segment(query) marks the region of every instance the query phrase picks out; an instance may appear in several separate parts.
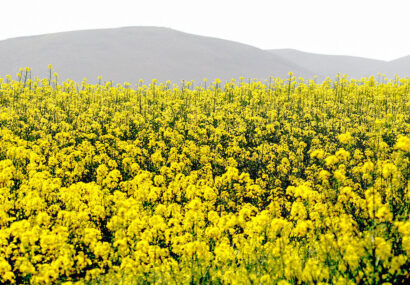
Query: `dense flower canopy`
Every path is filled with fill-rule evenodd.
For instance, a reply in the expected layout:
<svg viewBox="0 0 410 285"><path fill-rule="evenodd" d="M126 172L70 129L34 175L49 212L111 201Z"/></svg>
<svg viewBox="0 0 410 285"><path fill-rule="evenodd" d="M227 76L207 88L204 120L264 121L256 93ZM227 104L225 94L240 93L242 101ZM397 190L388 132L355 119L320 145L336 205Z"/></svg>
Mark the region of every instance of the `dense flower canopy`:
<svg viewBox="0 0 410 285"><path fill-rule="evenodd" d="M57 282L142 283L201 283L250 284L329 283L346 284L403 283L409 279L410 233L409 207L410 195L410 79L376 80L372 77L361 80L348 80L345 76L326 80L320 84L291 76L287 79L273 78L269 81L203 82L196 87L191 81L178 85L158 82L115 85L109 82L98 84L59 82L57 73L47 79L29 79L30 69L21 71L17 81L10 78L0 79L0 283L52 284Z"/></svg>

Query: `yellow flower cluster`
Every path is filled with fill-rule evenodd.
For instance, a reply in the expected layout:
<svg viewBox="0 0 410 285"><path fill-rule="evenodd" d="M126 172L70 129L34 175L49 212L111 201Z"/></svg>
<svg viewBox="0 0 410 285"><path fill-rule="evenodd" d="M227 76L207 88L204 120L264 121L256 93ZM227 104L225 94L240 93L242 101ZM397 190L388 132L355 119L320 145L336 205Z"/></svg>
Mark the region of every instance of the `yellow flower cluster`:
<svg viewBox="0 0 410 285"><path fill-rule="evenodd" d="M297 79L291 74L286 80L221 82L196 87L191 82L174 85L154 81L145 85L141 80L137 85L101 83L95 85L82 82L30 79L29 69L14 82L10 77L0 80L0 284L100 283L223 284L348 284L403 283L409 279L410 233L409 207L410 197L410 79L386 80L381 84L372 78L356 81L341 77L318 84L310 80Z"/></svg>

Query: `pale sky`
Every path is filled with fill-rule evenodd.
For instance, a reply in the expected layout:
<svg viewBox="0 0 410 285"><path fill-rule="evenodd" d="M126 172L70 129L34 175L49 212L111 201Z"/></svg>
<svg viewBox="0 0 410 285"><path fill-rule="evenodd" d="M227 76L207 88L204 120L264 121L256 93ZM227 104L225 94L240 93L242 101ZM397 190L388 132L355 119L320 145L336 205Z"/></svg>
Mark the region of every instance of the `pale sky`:
<svg viewBox="0 0 410 285"><path fill-rule="evenodd" d="M131 26L158 26L171 28L185 32L237 41L255 46L263 49L292 48L315 53L352 55L386 60L390 60L410 54L410 0L310 0L270 0L254 0L250 1L240 0L209 0L205 1L185 0L146 0L142 1L120 0L0 0L0 40L17 37L64 31Z"/></svg>

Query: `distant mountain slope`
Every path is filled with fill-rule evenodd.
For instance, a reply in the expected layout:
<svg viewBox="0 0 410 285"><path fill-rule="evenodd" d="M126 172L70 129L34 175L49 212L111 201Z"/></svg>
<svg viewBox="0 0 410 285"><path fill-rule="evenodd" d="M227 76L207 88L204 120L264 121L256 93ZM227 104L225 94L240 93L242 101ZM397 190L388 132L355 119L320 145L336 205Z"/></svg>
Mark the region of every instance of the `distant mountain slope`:
<svg viewBox="0 0 410 285"><path fill-rule="evenodd" d="M410 76L410 56L406 56L389 62L388 67L387 73L388 73L391 75L398 74L396 75L403 76Z"/></svg>
<svg viewBox="0 0 410 285"><path fill-rule="evenodd" d="M327 55L304 52L292 49L279 49L275 50L269 50L274 54L292 62L302 67L307 67L315 73L334 78L338 73L342 74L347 74L352 78L358 78L367 77L371 75L384 74L390 78L393 78L395 74L402 76L410 76L410 56L402 58L389 62L385 61L359 57L336 55Z"/></svg>
<svg viewBox="0 0 410 285"><path fill-rule="evenodd" d="M240 43L219 39L194 35L181 32L166 28L150 27L128 27L124 28L77 31L9 39L0 42L0 76L8 74L15 75L20 67L30 66L36 76L47 76L47 65L51 63L62 79L70 78L79 81L85 77L90 81L95 81L99 75L103 76L103 80L118 82L126 81L135 83L141 78L147 81L156 78L161 81L170 80L174 82L179 82L183 79L188 80L202 81L203 78L228 80L241 77L265 79L272 75L286 77L289 71L295 72L298 76L313 77L314 73L307 68L303 68L273 53Z"/></svg>

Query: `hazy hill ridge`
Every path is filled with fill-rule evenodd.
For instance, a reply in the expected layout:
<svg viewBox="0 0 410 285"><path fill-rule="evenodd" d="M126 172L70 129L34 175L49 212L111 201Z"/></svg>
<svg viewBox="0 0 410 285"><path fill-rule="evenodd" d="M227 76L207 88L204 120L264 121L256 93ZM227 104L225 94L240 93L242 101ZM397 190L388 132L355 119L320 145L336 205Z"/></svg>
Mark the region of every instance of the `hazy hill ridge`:
<svg viewBox="0 0 410 285"><path fill-rule="evenodd" d="M410 76L410 56L405 57L390 61L386 61L360 57L339 55L327 55L311 53L290 49L277 49L275 50L269 50L274 54L297 64L302 67L305 67L309 66L310 70L317 74L332 77L339 73L342 74L348 74L350 77L359 79L363 77L367 77L372 75L376 76L379 73L383 74L392 79L396 74L403 77Z"/></svg>
<svg viewBox="0 0 410 285"><path fill-rule="evenodd" d="M278 76L287 76L288 71L294 71L298 74L312 76L312 72L268 51L240 43L214 38L193 35L165 28L149 27L130 27L126 28L77 31L18 38L0 41L0 74L15 74L20 67L30 66L37 75L46 76L48 64L52 64L61 77L80 80L85 77L91 80L96 79L100 74L105 80L137 82L140 77L147 81L155 78L162 81L167 80L178 82L182 79L200 81L204 78L228 80L242 76L246 78L250 77L267 78L271 75Z"/></svg>
<svg viewBox="0 0 410 285"><path fill-rule="evenodd" d="M194 80L199 83L203 78L228 80L239 77L265 79L270 76L287 77L288 72L292 71L298 76L310 78L317 74L321 78L328 76L334 77L338 73L346 73L355 78L379 73L409 75L410 57L406 57L390 62L351 57L310 54L294 50L264 50L248 45L236 42L184 33L167 28L151 27L127 27L123 28L76 31L17 38L0 41L0 74L3 78L6 74L15 75L20 67L30 66L35 76L48 77L47 65L52 64L62 80L68 78L80 81L85 77L90 81L96 81L98 76L102 76L104 80L136 82L141 78L147 81L155 78L161 81L170 80L177 83L183 80Z"/></svg>

